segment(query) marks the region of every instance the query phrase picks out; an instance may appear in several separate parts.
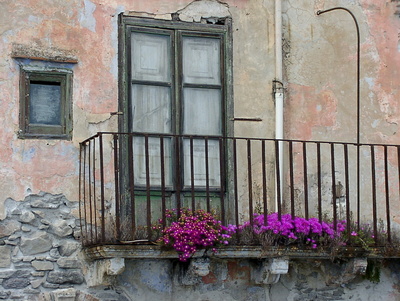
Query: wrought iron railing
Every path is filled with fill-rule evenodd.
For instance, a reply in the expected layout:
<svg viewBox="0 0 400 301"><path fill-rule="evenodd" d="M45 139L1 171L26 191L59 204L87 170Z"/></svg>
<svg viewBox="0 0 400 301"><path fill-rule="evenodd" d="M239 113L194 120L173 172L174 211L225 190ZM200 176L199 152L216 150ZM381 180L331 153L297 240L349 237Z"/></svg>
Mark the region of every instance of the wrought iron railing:
<svg viewBox="0 0 400 301"><path fill-rule="evenodd" d="M224 224L240 224L247 220L253 222L254 213L268 214L274 212L307 218L315 217L321 220L329 220L335 226L339 220L346 220L349 234L351 225L362 228L364 224L370 224L376 242L383 238L387 242L391 242L399 226L400 188L400 145L360 144L337 142L264 139L229 137L168 135L135 133L116 133L102 132L82 142L80 152L80 178L79 185L81 226L84 246L118 244L155 239L151 226L159 219L165 219L165 209L177 209L185 207L196 209L215 210Z"/></svg>

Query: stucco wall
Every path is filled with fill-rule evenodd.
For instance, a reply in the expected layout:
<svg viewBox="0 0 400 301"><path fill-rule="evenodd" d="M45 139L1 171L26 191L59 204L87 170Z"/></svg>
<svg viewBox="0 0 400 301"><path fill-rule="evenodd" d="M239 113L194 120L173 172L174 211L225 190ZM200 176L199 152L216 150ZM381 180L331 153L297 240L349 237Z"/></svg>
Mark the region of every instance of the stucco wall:
<svg viewBox="0 0 400 301"><path fill-rule="evenodd" d="M20 200L30 193L37 193L42 190L63 193L72 201L78 201L78 143L99 131L117 131L117 116L111 116L110 112L118 112L118 58L117 15L122 12L161 18L171 18L171 13L182 11L190 16L212 15L214 6L223 7L233 18L233 38L237 42L233 52L234 70L235 115L239 117L252 117L261 118L263 122L241 122L235 127L238 135L273 136L273 119L271 113L274 107L271 96L271 83L274 77L273 22L273 5L269 2L233 0L222 3L211 1L204 1L200 7L188 6L191 1L72 1L26 1L22 2L4 1L0 4L1 18L1 39L0 90L2 95L0 99L2 115L0 135L4 146L0 155L0 188L4 196L0 204L0 217L5 217L1 203L8 197ZM49 54L60 53L76 58L77 63L70 66L74 73L73 92L73 141L43 140L23 140L17 138L19 109L19 60L11 58L15 44L19 44L26 48L26 52L45 53ZM32 61L31 65L37 66L44 63L39 61Z"/></svg>
<svg viewBox="0 0 400 301"><path fill-rule="evenodd" d="M99 131L115 131L118 127L118 115L113 116L109 113L118 111L118 56L117 17L120 12L165 19L178 11L186 21L214 13L213 7L220 8L219 13L230 15L233 21L233 68L234 116L240 117L260 118L259 122L238 121L234 124L235 136L274 137L274 104L272 96L272 82L275 77L274 2L266 0L237 0L192 2L188 0L167 1L159 0L138 1L122 0L31 0L27 1L0 1L0 138L3 146L0 153L0 219L5 218L4 202L8 199L22 201L29 195L45 191L55 194L63 194L72 203L78 202L79 142ZM315 15L317 10L342 5L352 10L360 24L361 48L361 142L399 143L398 125L400 117L398 106L400 79L398 75L400 65L399 38L400 19L398 9L399 2L387 0L336 0L294 1L284 0L283 5L284 33L285 138L355 141L356 35L351 17L343 12L334 12L320 16ZM27 52L33 51L47 57L59 52L78 61L69 65L74 74L73 91L73 141L19 139L19 60L12 57L16 44L23 45ZM256 297L280 296L281 300L294 300L306 290L311 301L317 289L325 290L324 282L309 269L302 272L299 266L294 264L293 273L283 277L283 282L267 288L257 286L236 298L240 300ZM368 289L388 294L388 300L396 300L398 279L389 277L394 270L383 269L384 283L373 285L359 279L352 284L355 289L354 294L350 288L335 288L339 293L329 292L325 300L334 300L351 296L367 301ZM219 291L217 293L206 293L207 298L234 298L224 289L225 281L212 283L195 289ZM183 298L193 292L192 288L180 288ZM311 279L313 285L302 286L304 278ZM32 61L32 65L40 66L44 62ZM134 289L130 287L127 292L134 293ZM245 283L235 289L247 287ZM154 296L163 296L159 291Z"/></svg>

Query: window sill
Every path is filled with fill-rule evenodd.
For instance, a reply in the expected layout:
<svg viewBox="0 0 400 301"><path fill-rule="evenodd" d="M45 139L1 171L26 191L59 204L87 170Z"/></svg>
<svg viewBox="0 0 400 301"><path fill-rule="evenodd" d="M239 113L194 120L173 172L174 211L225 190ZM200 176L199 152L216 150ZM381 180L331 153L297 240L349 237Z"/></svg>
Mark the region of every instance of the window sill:
<svg viewBox="0 0 400 301"><path fill-rule="evenodd" d="M260 246L225 246L218 248L218 252L213 254L211 250L200 250L193 255L193 258L198 258L206 256L223 259L257 259L279 257L286 257L292 259L299 259L303 258L312 259L352 258L357 258L361 257L378 259L382 258L400 258L400 249L395 247L389 249L385 247L370 247L368 251L360 247L343 247L336 249L334 253L325 249L301 249L297 247L272 247L264 249ZM115 258L136 259L178 259L177 253L173 250L167 250L159 246L151 245L104 245L84 248L85 255L91 260Z"/></svg>

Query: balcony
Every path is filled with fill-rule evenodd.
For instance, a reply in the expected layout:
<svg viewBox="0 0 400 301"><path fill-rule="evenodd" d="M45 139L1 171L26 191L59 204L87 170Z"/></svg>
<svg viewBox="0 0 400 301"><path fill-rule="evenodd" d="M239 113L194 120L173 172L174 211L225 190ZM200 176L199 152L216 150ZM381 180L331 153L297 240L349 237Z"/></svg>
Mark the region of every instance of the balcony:
<svg viewBox="0 0 400 301"><path fill-rule="evenodd" d="M151 226L160 219L165 220L165 210L182 208L201 209L216 212L223 224L242 224L246 221L253 225L255 213L267 215L276 211L279 218L286 214L307 219L314 218L331 223L335 229L341 221L346 221L346 246L338 249L345 256L353 257L367 251L379 257L399 257L397 234L399 230L400 185L400 145L360 144L337 142L263 139L237 137L185 136L135 133L117 133L101 132L81 143L80 154L80 179L79 183L81 228L83 245L94 257L137 256L126 252L133 249L156 259L162 252L151 244L157 239ZM283 248L292 256L301 256L330 257L329 250L310 250L296 246L272 246L266 249L255 240L246 240L238 233L236 239L227 247L219 252L220 256L235 257L235 250L239 249L250 257L266 256L276 254ZM367 227L372 239L367 248L358 244L349 234L355 229L360 231ZM109 249L100 255L99 246ZM174 255L163 253L166 257Z"/></svg>

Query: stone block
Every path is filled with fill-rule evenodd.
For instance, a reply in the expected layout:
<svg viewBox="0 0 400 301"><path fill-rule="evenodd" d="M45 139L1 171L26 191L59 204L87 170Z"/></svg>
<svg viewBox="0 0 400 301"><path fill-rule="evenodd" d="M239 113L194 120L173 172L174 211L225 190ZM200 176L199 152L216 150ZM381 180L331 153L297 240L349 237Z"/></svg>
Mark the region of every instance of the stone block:
<svg viewBox="0 0 400 301"><path fill-rule="evenodd" d="M7 220L0 221L0 238L6 237L9 236L17 231L19 231L21 227L21 225L18 221L10 219L5 219Z"/></svg>
<svg viewBox="0 0 400 301"><path fill-rule="evenodd" d="M21 289L26 287L30 285L30 282L28 278L23 278L15 277L17 278L11 277L13 278L5 279L2 283L3 288L8 289Z"/></svg>
<svg viewBox="0 0 400 301"><path fill-rule="evenodd" d="M45 279L46 278L39 278L41 279L36 279L31 281L31 287L35 289L37 288L44 283Z"/></svg>
<svg viewBox="0 0 400 301"><path fill-rule="evenodd" d="M78 242L72 241L69 241L65 242L58 247L59 252L61 256L69 256L73 254L79 247L80 249L80 243Z"/></svg>
<svg viewBox="0 0 400 301"><path fill-rule="evenodd" d="M57 263L60 268L69 269L76 269L80 267L81 265L81 264L77 259L67 258L62 257L57 260Z"/></svg>
<svg viewBox="0 0 400 301"><path fill-rule="evenodd" d="M32 255L41 253L49 251L52 247L52 239L47 233L42 231L39 231L34 233L29 237L22 237L21 240L20 251L25 255Z"/></svg>
<svg viewBox="0 0 400 301"><path fill-rule="evenodd" d="M36 261L32 261L32 266L36 269L34 270L40 271L53 270L54 268L54 264L51 262L47 261L43 261L35 260Z"/></svg>
<svg viewBox="0 0 400 301"><path fill-rule="evenodd" d="M31 211L27 211L23 213L19 216L19 221L26 224L32 224L35 220L36 217L35 216Z"/></svg>
<svg viewBox="0 0 400 301"><path fill-rule="evenodd" d="M67 283L76 284L81 284L84 282L84 278L82 272L79 270L67 270L63 271L53 271L49 272L47 278L47 282L54 284L63 284Z"/></svg>
<svg viewBox="0 0 400 301"><path fill-rule="evenodd" d="M10 267L11 263L11 248L8 246L0 246L0 268L6 268Z"/></svg>
<svg viewBox="0 0 400 301"><path fill-rule="evenodd" d="M67 221L63 220L60 220L55 222L51 225L51 229L52 233L53 233L60 237L64 237L72 234L73 233L73 229L68 225Z"/></svg>
<svg viewBox="0 0 400 301"><path fill-rule="evenodd" d="M123 258L110 258L112 259L108 259L108 266L106 271L107 275L113 275L113 276L121 274L125 269L125 259Z"/></svg>
<svg viewBox="0 0 400 301"><path fill-rule="evenodd" d="M71 288L66 288L68 289L59 289L52 292L51 294L54 300L55 301L75 301L77 293L75 289Z"/></svg>

